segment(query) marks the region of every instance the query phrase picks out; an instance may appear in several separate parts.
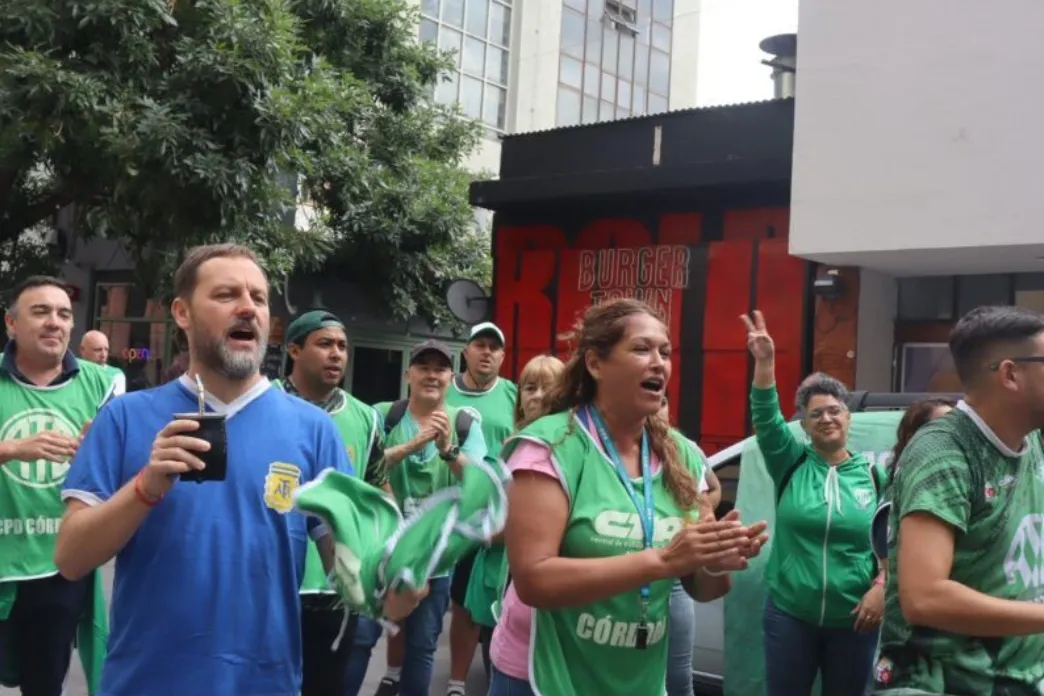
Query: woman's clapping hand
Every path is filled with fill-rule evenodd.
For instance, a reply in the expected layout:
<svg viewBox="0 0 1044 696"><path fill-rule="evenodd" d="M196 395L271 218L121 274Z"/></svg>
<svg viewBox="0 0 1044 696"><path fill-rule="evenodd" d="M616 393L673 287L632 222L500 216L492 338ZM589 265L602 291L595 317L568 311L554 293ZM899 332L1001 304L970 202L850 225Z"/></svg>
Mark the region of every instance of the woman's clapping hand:
<svg viewBox="0 0 1044 696"><path fill-rule="evenodd" d="M661 556L675 578L690 574L702 568L713 571L742 570L747 567L748 559L757 556L768 537L765 533L768 523L760 522L750 525L740 523L738 511L732 510L719 521L703 516L696 522L688 525L678 532L668 545L661 550Z"/></svg>

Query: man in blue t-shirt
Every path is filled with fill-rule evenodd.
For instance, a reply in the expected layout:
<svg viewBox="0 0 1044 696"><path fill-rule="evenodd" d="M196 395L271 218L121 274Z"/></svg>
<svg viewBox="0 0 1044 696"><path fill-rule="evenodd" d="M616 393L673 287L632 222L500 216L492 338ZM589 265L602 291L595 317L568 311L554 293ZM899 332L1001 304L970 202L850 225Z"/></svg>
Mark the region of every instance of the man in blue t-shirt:
<svg viewBox="0 0 1044 696"><path fill-rule="evenodd" d="M113 401L100 411L74 459L62 492L68 508L60 530L55 559L61 574L75 579L116 557L109 650L98 696L230 696L297 696L301 685L301 642L298 592L303 572L307 533L315 538L328 569L334 552L326 528L292 510L294 490L329 467L351 473L351 465L333 423L321 409L271 387L259 372L269 332L268 283L249 248L223 243L191 250L175 276L174 320L188 335L190 358L186 375L161 387L135 392ZM198 410L196 376L206 387L206 411L225 415L228 472L224 480L198 483L178 480L181 475L205 469L199 455L210 446L193 435L199 423L173 416ZM408 614L420 597L395 595L384 607L391 620Z"/></svg>

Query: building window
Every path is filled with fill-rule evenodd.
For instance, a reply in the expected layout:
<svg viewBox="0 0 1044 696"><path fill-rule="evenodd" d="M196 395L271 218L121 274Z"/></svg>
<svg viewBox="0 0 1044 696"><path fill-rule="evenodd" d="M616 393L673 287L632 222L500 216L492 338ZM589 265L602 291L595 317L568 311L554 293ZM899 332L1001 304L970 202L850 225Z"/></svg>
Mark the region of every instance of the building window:
<svg viewBox="0 0 1044 696"><path fill-rule="evenodd" d="M983 274L977 275L958 276L957 281L957 318L978 307L992 305L1009 305L1012 300L1012 276L1005 274Z"/></svg>
<svg viewBox="0 0 1044 696"><path fill-rule="evenodd" d="M455 69L434 90L434 100L447 105L459 103L464 113L470 118L481 120L494 131L503 132L507 129L506 114L512 10L512 0L421 0L420 40L435 44L439 49L453 52L455 56Z"/></svg>
<svg viewBox="0 0 1044 696"><path fill-rule="evenodd" d="M114 279L124 274L115 273L110 281L103 273L98 273L99 281L95 283L93 327L108 336L110 347L109 363L123 370L127 378L127 390L131 391L161 384L172 357L172 341L175 328L165 303L149 298L132 280Z"/></svg>
<svg viewBox="0 0 1044 696"><path fill-rule="evenodd" d="M901 346L901 362L900 391L906 393L961 393L963 389L957 376L948 345L944 343L906 343Z"/></svg>
<svg viewBox="0 0 1044 696"><path fill-rule="evenodd" d="M556 124L564 126L665 112L669 107L670 59L673 36L673 0L563 0L560 47L560 61Z"/></svg>
<svg viewBox="0 0 1044 696"><path fill-rule="evenodd" d="M921 277L901 278L898 282L898 304L897 319L904 321L950 321L954 319L954 278L950 276L938 276L936 277Z"/></svg>
<svg viewBox="0 0 1044 696"><path fill-rule="evenodd" d="M1026 274L1016 274L1014 278L1014 303L1018 306L1044 313L1044 274L1038 273Z"/></svg>

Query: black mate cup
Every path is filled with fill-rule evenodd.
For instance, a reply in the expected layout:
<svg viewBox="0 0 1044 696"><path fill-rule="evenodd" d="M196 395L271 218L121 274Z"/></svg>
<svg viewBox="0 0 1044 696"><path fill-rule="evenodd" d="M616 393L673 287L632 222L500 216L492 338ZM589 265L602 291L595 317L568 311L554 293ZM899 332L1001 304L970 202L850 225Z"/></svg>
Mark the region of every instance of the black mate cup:
<svg viewBox="0 0 1044 696"><path fill-rule="evenodd" d="M203 461L205 465L204 470L192 470L180 475L180 479L184 481L194 481L198 483L210 481L224 481L227 476L227 447L226 418L225 414L215 413L181 413L174 416L178 420L190 420L199 422L200 426L196 431L184 433L184 435L207 441L211 446L209 450L205 452L194 451L190 452Z"/></svg>

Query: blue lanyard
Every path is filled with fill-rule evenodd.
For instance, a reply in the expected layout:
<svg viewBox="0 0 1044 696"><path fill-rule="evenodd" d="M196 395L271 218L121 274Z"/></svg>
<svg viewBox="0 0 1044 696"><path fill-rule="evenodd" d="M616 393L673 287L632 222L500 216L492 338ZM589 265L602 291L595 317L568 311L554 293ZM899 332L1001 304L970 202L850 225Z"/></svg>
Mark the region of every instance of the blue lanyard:
<svg viewBox="0 0 1044 696"><path fill-rule="evenodd" d="M618 477L631 499L640 518L643 532L644 549L653 547L655 512L653 500L650 452L647 431L643 429L641 444L641 465L644 493L644 508L640 502L632 482L609 434L606 424L594 406L584 408L583 414L589 417L595 428L606 454L615 466ZM643 585L640 589L643 614L647 609L651 591L649 585Z"/></svg>

